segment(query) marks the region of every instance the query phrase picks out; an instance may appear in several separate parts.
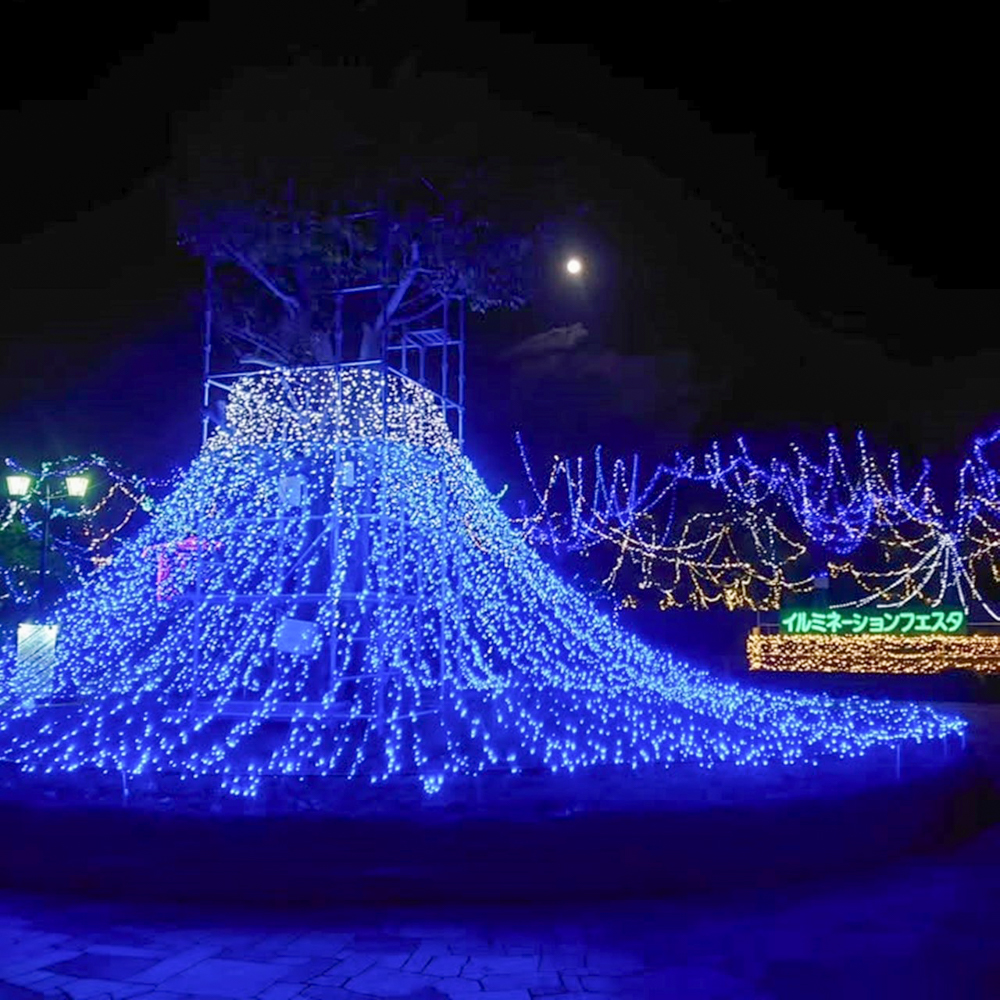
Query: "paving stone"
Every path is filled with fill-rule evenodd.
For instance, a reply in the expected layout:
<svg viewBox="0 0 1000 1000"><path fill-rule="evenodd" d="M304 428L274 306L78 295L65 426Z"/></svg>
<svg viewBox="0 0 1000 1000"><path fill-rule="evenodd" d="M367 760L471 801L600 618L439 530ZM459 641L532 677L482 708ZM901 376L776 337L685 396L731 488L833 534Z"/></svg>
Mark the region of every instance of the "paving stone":
<svg viewBox="0 0 1000 1000"><path fill-rule="evenodd" d="M77 950L72 951L55 948L47 948L5 963L0 968L0 977L33 971L42 968L47 968L52 964L76 957L83 953Z"/></svg>
<svg viewBox="0 0 1000 1000"><path fill-rule="evenodd" d="M347 946L352 944L354 935L346 933L309 933L301 936L281 949L286 954L303 954L312 957L337 957Z"/></svg>
<svg viewBox="0 0 1000 1000"><path fill-rule="evenodd" d="M49 966L53 972L83 978L113 980L124 980L131 979L143 972L162 959L158 956L147 956L139 957L103 954L88 951L73 958Z"/></svg>
<svg viewBox="0 0 1000 1000"><path fill-rule="evenodd" d="M179 930L156 930L153 939L154 946L161 946L168 947L173 951L184 950L203 946L198 933L184 929Z"/></svg>
<svg viewBox="0 0 1000 1000"><path fill-rule="evenodd" d="M288 951L288 946L303 936L301 932L294 931L269 934L260 940L259 946L266 951L278 953L284 953Z"/></svg>
<svg viewBox="0 0 1000 1000"><path fill-rule="evenodd" d="M310 1000L359 1000L359 994L348 991L341 987L319 986L308 986L303 991L301 996Z"/></svg>
<svg viewBox="0 0 1000 1000"><path fill-rule="evenodd" d="M544 987L533 987L529 989L529 993L534 997L566 996L568 992L560 980L558 985L552 988Z"/></svg>
<svg viewBox="0 0 1000 1000"><path fill-rule="evenodd" d="M154 931L149 928L139 928L122 926L104 927L97 926L92 928L89 934L81 935L81 937L89 937L92 945L113 946L153 947Z"/></svg>
<svg viewBox="0 0 1000 1000"><path fill-rule="evenodd" d="M185 996L187 995L166 991L157 991L154 993L143 994L135 1000L171 1000L234 1000L230 997L202 994ZM90 998L90 1000L101 1000L101 998Z"/></svg>
<svg viewBox="0 0 1000 1000"><path fill-rule="evenodd" d="M49 932L26 928L14 937L23 948L34 950L57 946L66 947L66 942L71 939L72 935L67 933Z"/></svg>
<svg viewBox="0 0 1000 1000"><path fill-rule="evenodd" d="M0 981L0 1000L37 1000L42 995L36 990L29 987L6 981Z"/></svg>
<svg viewBox="0 0 1000 1000"><path fill-rule="evenodd" d="M311 985L330 986L335 986L339 987L344 985L349 977L343 976L323 975L309 981Z"/></svg>
<svg viewBox="0 0 1000 1000"><path fill-rule="evenodd" d="M153 991L141 995L141 1000L187 1000L181 994L155 989ZM213 997L202 996L197 996L197 1000L231 1000L231 998Z"/></svg>
<svg viewBox="0 0 1000 1000"><path fill-rule="evenodd" d="M356 934L350 945L350 949L355 952L365 952L370 951L392 953L405 952L410 955L421 943L419 939L390 935Z"/></svg>
<svg viewBox="0 0 1000 1000"><path fill-rule="evenodd" d="M214 927L201 929L199 940L206 945L217 945L220 951L226 948L245 949L258 944L263 935L256 931L236 930Z"/></svg>
<svg viewBox="0 0 1000 1000"><path fill-rule="evenodd" d="M258 997L262 1000L288 1000L300 994L304 987L301 983L289 983L277 982L269 986L259 992Z"/></svg>
<svg viewBox="0 0 1000 1000"><path fill-rule="evenodd" d="M576 951L562 951L545 949L541 955L539 965L540 971L567 971L585 967L585 954L582 950Z"/></svg>
<svg viewBox="0 0 1000 1000"><path fill-rule="evenodd" d="M482 987L488 992L523 989L531 990L535 987L558 991L562 991L562 983L557 972L533 972L531 973L510 973L490 974L481 978Z"/></svg>
<svg viewBox="0 0 1000 1000"><path fill-rule="evenodd" d="M482 1000L532 1000L531 995L527 989L515 989L513 990L507 990L492 992L486 992L482 994Z"/></svg>
<svg viewBox="0 0 1000 1000"><path fill-rule="evenodd" d="M196 964L217 954L219 949L213 946L198 945L183 950L170 956L133 977L133 981L154 984L159 984Z"/></svg>
<svg viewBox="0 0 1000 1000"><path fill-rule="evenodd" d="M468 936L468 928L462 925L443 923L416 923L394 924L393 929L401 936L414 938L419 940L432 939L460 939Z"/></svg>
<svg viewBox="0 0 1000 1000"><path fill-rule="evenodd" d="M375 966L370 969L348 980L344 987L350 991L370 994L381 997L390 997L405 996L427 986L434 985L434 980L425 975Z"/></svg>
<svg viewBox="0 0 1000 1000"><path fill-rule="evenodd" d="M534 972L538 970L539 962L539 956L518 956L500 955L480 956L472 955L462 973L463 978L479 979L488 974Z"/></svg>
<svg viewBox="0 0 1000 1000"><path fill-rule="evenodd" d="M438 976L459 976L468 959L466 956L452 955L441 955L432 957L422 971L426 974Z"/></svg>
<svg viewBox="0 0 1000 1000"><path fill-rule="evenodd" d="M485 939L466 937L448 942L448 952L469 955L503 955L502 949L492 945Z"/></svg>
<svg viewBox="0 0 1000 1000"><path fill-rule="evenodd" d="M279 959L274 959L272 964L280 965L283 970L276 981L292 983L305 983L320 977L328 975L331 968L338 964L334 959L327 958L313 959L304 956L304 962L293 964L287 964Z"/></svg>
<svg viewBox="0 0 1000 1000"><path fill-rule="evenodd" d="M446 955L451 958L443 944L436 942L422 942L418 948L410 955L402 967L405 971L422 972L432 959Z"/></svg>
<svg viewBox="0 0 1000 1000"><path fill-rule="evenodd" d="M615 976L638 972L642 971L646 966L642 958L634 954L622 952L587 950L585 964L590 974L601 976Z"/></svg>
<svg viewBox="0 0 1000 1000"><path fill-rule="evenodd" d="M571 973L561 972L560 977L567 992L584 992L584 988L579 976Z"/></svg>
<svg viewBox="0 0 1000 1000"><path fill-rule="evenodd" d="M325 974L330 975L342 975L348 978L356 976L366 971L375 965L375 956L368 955L351 954L329 965Z"/></svg>
<svg viewBox="0 0 1000 1000"><path fill-rule="evenodd" d="M221 948L215 957L223 959L258 962L272 962L276 961L275 954L262 948L249 945L240 945Z"/></svg>
<svg viewBox="0 0 1000 1000"><path fill-rule="evenodd" d="M287 967L278 965L214 958L208 958L160 983L163 989L180 993L207 994L240 998L254 995L277 980Z"/></svg>
<svg viewBox="0 0 1000 1000"><path fill-rule="evenodd" d="M33 990L36 997L39 989L35 984L40 979L44 979L48 978L48 974L43 971L28 973L16 976L6 977L0 981L0 998L2 994L3 987L7 985L20 988Z"/></svg>
<svg viewBox="0 0 1000 1000"><path fill-rule="evenodd" d="M158 960L168 957L169 953L162 949L146 947L140 947L129 945L90 944L84 950L89 954L125 957L147 958Z"/></svg>
<svg viewBox="0 0 1000 1000"><path fill-rule="evenodd" d="M825 962L782 958L769 963L759 984L765 989L768 995L780 1000L787 1000L796 995L802 995L804 990L808 988L810 997L815 997L821 1000L832 1000L835 989L842 989L845 983L836 981L840 978Z"/></svg>
<svg viewBox="0 0 1000 1000"><path fill-rule="evenodd" d="M482 993L482 987L479 981L455 977L446 977L437 980L434 984L435 989L450 997L463 997L474 996Z"/></svg>
<svg viewBox="0 0 1000 1000"><path fill-rule="evenodd" d="M108 997L112 1000L127 1000L132 997L150 992L150 988L145 985L98 978L71 978L54 988L62 995L67 995L74 1000L88 1000L88 998ZM45 992L52 988L50 984L45 984Z"/></svg>
<svg viewBox="0 0 1000 1000"><path fill-rule="evenodd" d="M368 966L374 964L385 968L401 969L412 955L412 951L381 952L374 950L358 952L352 947L344 951L340 960L345 961L351 958L365 961Z"/></svg>
<svg viewBox="0 0 1000 1000"><path fill-rule="evenodd" d="M434 989L450 997L460 997L477 996L484 991L478 979L462 979L457 976L447 976L443 979L439 979L434 985Z"/></svg>
<svg viewBox="0 0 1000 1000"><path fill-rule="evenodd" d="M580 977L586 991L594 992L620 993L630 996L670 997L696 997L700 1000L725 1000L753 992L753 985L739 980L715 968L694 966L678 966L652 970L643 974L617 977L601 976L588 976Z"/></svg>
<svg viewBox="0 0 1000 1000"><path fill-rule="evenodd" d="M65 983L73 981L75 977L66 976L55 974L47 974L44 979L36 980L32 986L33 989L42 991L47 994L53 989L57 989Z"/></svg>
<svg viewBox="0 0 1000 1000"><path fill-rule="evenodd" d="M583 989L586 993L597 992L617 992L625 988L625 977L619 978L611 976L588 976L579 977Z"/></svg>

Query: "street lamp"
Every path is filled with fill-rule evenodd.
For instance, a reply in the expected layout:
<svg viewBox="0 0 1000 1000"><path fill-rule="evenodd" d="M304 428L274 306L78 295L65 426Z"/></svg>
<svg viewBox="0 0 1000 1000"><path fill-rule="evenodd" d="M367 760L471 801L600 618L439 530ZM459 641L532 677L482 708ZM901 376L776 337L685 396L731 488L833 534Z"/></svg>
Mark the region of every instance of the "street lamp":
<svg viewBox="0 0 1000 1000"><path fill-rule="evenodd" d="M84 497L89 485L89 477L82 475L70 475L65 478L65 484L67 496L75 498L80 498Z"/></svg>
<svg viewBox="0 0 1000 1000"><path fill-rule="evenodd" d="M89 484L89 477L81 474L62 475L51 471L43 464L41 473L36 477L23 473L13 473L6 476L7 491L11 498L23 501L38 501L42 510L42 538L39 562L39 579L36 597L39 616L44 605L44 588L50 539L50 523L53 511L53 501L68 498L79 499L85 497ZM52 485L56 479L63 479L62 489L53 490Z"/></svg>
<svg viewBox="0 0 1000 1000"><path fill-rule="evenodd" d="M568 273L575 276L580 274L584 268L582 262L578 257L572 256L566 262L566 269Z"/></svg>
<svg viewBox="0 0 1000 1000"><path fill-rule="evenodd" d="M6 484L9 495L16 498L25 496L30 492L32 481L29 475L16 474L6 476Z"/></svg>

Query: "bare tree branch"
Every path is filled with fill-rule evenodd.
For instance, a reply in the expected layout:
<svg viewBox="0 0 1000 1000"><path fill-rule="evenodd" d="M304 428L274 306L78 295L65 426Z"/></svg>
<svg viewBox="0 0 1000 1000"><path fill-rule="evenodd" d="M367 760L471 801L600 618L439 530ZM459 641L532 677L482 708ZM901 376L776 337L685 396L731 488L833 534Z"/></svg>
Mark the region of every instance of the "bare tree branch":
<svg viewBox="0 0 1000 1000"><path fill-rule="evenodd" d="M283 303L288 311L293 314L299 312L300 304L296 298L283 291L263 268L230 244L222 243L219 248L227 253L231 258L265 286L269 291Z"/></svg>
<svg viewBox="0 0 1000 1000"><path fill-rule="evenodd" d="M272 340L263 335L259 335L251 327L247 320L241 328L227 321L220 321L222 335L231 341L245 343L258 352L265 352L271 355L280 364L291 364L291 358L277 347Z"/></svg>
<svg viewBox="0 0 1000 1000"><path fill-rule="evenodd" d="M418 242L414 240L411 246L411 257L410 266L401 279L389 301L380 313L375 325L375 331L379 333L396 311L419 272L419 261L420 255Z"/></svg>
<svg viewBox="0 0 1000 1000"><path fill-rule="evenodd" d="M429 292L436 297L437 301L414 314L403 316L397 316L392 319L390 325L415 322L430 314L441 307L441 299L443 296L436 290Z"/></svg>
<svg viewBox="0 0 1000 1000"><path fill-rule="evenodd" d="M379 339L383 329L400 304L413 281L419 272L419 243L415 240L411 245L411 263L409 268L404 274L389 300L381 311L374 325L365 327L361 345L360 360L370 360L380 356L379 345Z"/></svg>

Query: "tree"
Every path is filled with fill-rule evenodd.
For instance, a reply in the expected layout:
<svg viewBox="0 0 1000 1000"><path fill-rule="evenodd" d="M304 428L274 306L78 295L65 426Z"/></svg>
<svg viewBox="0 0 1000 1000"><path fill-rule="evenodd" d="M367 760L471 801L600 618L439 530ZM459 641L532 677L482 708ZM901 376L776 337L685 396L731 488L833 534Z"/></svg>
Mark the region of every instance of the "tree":
<svg viewBox="0 0 1000 1000"><path fill-rule="evenodd" d="M283 72L250 74L188 124L178 164L175 204L180 242L210 265L213 275L212 323L243 359L288 366L380 357L383 340L437 309L443 296L461 296L473 311L523 307L530 297L531 249L546 233L534 220L542 184L557 181L557 159L546 153L537 128L491 102L434 78L377 88L364 70L301 65ZM366 312L339 292L376 285L384 293L368 299ZM532 151L515 163L503 152L512 146ZM540 155L549 168L529 167ZM521 215L512 205L521 195Z"/></svg>
<svg viewBox="0 0 1000 1000"><path fill-rule="evenodd" d="M416 322L439 307L442 297L461 296L473 311L521 307L528 301L522 267L532 245L527 237L496 232L488 220L464 217L456 205L448 205L436 217L412 202L399 208L374 206L345 214L323 213L291 203L209 201L184 203L180 222L182 241L210 264L214 272L213 324L243 358L288 365L329 363L346 358L342 339L345 325L355 324L355 356L363 360L381 356L380 343L405 324ZM339 291L381 285L386 291L367 317L345 311Z"/></svg>

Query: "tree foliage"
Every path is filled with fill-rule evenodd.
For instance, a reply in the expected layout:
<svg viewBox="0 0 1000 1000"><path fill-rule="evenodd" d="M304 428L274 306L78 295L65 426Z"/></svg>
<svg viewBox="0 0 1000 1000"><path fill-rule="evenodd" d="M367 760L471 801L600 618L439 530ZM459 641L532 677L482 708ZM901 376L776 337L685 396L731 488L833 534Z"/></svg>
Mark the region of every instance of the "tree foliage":
<svg viewBox="0 0 1000 1000"><path fill-rule="evenodd" d="M380 341L434 310L443 296L462 296L473 311L523 307L530 298L532 252L546 232L538 223L539 185L552 178L553 160L533 174L524 158L510 157L509 146L519 142L536 156L543 150L532 125L472 94L461 108L439 81L377 89L363 70L305 66L275 74L256 74L239 82L188 124L174 200L181 243L213 264L218 292L213 304L215 326L236 348L238 356L282 364L328 363L340 357L333 331L347 329L361 357L377 356ZM385 287L385 293L365 316L343 311L337 292L370 284ZM517 190L524 196L520 208L515 207Z"/></svg>

